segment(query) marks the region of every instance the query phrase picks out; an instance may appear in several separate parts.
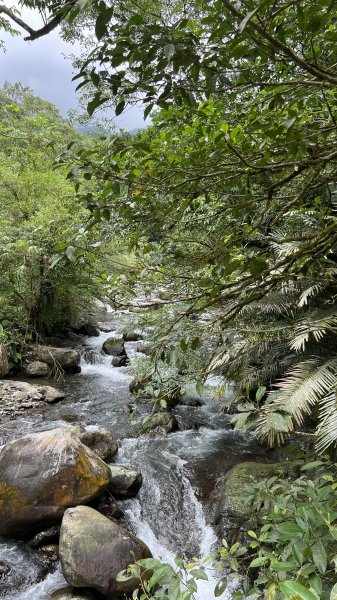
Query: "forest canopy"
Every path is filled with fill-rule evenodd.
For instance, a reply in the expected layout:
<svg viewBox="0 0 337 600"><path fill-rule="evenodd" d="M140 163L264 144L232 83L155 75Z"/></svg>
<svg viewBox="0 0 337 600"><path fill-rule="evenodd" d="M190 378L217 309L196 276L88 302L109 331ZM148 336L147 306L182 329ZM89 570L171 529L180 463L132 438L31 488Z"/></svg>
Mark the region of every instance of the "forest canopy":
<svg viewBox="0 0 337 600"><path fill-rule="evenodd" d="M84 54L75 76L79 88L89 93L88 114L112 101L117 115L134 102L142 104L145 116L151 115L153 125L133 136L120 134L90 143L77 138L58 153L58 167L68 174L67 185L72 185L77 204L87 215L84 235L111 235L134 258L122 274L114 269L105 280L105 291L116 305L125 305L143 289L150 299L161 293L152 360L156 374L167 363L198 381L199 390L210 374L235 382L241 409L235 418L237 427L253 428L273 445L312 415L316 424L318 449L323 450L336 441L337 422L336 285L337 236L336 221L337 184L336 161L336 70L337 10L333 0L264 2L219 0L211 2L101 2L21 2L42 12L46 22L38 32L28 32L28 39L35 39L60 23L64 36L76 36L76 32L92 27L92 42ZM59 265L84 261L80 241L73 242L72 262L60 238L61 250L54 249ZM0 8L9 25L21 26L12 15Z"/></svg>

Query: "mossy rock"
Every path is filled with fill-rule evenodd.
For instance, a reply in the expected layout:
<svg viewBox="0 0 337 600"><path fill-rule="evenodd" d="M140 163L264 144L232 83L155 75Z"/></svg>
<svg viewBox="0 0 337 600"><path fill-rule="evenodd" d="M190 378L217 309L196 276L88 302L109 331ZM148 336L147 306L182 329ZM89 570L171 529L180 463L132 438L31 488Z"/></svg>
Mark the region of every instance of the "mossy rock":
<svg viewBox="0 0 337 600"><path fill-rule="evenodd" d="M281 462L273 463L245 462L236 465L229 470L225 477L221 495L216 511L216 523L222 536L232 541L236 541L239 533L242 529L246 530L253 528L254 516L253 508L244 500L247 495L246 485L264 480L274 476L285 478L291 477L295 479L299 474L301 462L290 461L282 463Z"/></svg>

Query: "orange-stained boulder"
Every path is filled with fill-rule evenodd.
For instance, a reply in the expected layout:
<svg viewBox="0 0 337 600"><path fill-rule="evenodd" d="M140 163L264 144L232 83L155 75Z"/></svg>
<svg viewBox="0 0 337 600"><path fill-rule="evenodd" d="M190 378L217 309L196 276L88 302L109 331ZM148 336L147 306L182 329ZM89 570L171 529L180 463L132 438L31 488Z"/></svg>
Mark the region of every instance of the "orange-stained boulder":
<svg viewBox="0 0 337 600"><path fill-rule="evenodd" d="M80 504L86 504L103 492L111 480L110 468L91 450L80 441L78 427L69 427L28 435L5 445L0 452L0 536L25 537L40 530L47 525L55 523L61 519L66 509Z"/></svg>

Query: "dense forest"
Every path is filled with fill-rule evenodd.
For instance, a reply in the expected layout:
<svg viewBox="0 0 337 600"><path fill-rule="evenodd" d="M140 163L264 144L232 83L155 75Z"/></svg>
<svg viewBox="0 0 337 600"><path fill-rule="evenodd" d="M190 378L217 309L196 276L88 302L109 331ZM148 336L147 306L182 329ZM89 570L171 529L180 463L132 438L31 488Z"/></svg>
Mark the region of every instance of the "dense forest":
<svg viewBox="0 0 337 600"><path fill-rule="evenodd" d="M6 31L21 31L32 44L58 27L59 35L82 48L73 65L81 104L87 108L86 128L60 116L58 109L21 84L4 84L0 91L0 181L1 213L0 366L4 376L20 373L26 354L60 332L78 331L94 319L98 299L116 311L130 310L138 328L148 331L148 355L137 361L134 388L140 398L150 399L142 421L145 428L157 413L172 409L193 385L200 398L215 380L212 393L220 403L219 411L231 414L231 427L247 436L256 436L260 444L286 463L284 450L299 439L306 451L290 457L299 469L296 477L280 471L251 482L245 491L246 501L255 506L255 521L240 539L223 540L221 548L210 557L190 560L176 559L176 569L157 558L140 559L119 575L119 581L137 580L133 599L192 600L197 592L197 580L206 580L210 561L214 559L218 575L213 597L222 597L234 576L241 582L230 598L304 599L337 599L337 476L335 460L337 437L337 357L336 348L337 304L337 127L336 84L337 6L333 0L215 1L148 0L52 1L22 0L21 4L41 16L41 29L33 29L15 10L0 5L0 26ZM118 115L137 103L151 124L134 133L89 126L95 116Z"/></svg>

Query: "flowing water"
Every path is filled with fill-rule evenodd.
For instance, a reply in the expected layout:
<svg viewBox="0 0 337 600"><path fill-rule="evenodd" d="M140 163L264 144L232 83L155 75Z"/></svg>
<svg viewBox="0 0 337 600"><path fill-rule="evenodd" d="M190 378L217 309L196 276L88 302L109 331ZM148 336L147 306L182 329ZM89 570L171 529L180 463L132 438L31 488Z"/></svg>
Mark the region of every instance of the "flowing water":
<svg viewBox="0 0 337 600"><path fill-rule="evenodd" d="M167 435L162 433L132 437L135 430L127 405L130 401L128 386L132 376L132 367L111 367L111 357L101 354L102 342L113 334L103 333L97 338L87 338L82 356L82 373L67 377L66 381L55 384L66 392L66 399L57 404L28 412L26 416L0 425L0 444L32 431L38 431L75 424L91 427L104 427L110 429L120 441L120 448L114 462L141 469L143 476L143 485L137 498L120 502L135 533L149 546L154 556L173 564L176 555L184 558L201 557L208 555L216 544L217 539L212 524L212 513L216 504L218 488L225 472L236 463L254 457L261 451L252 439L246 440L230 428L228 416L219 414L217 403L208 402L201 407L181 406L176 409L176 416L183 430ZM35 557L19 542L3 541L0 545L0 563L13 564L13 570L2 585L0 571L0 597L9 600L48 600L50 593L66 585L59 569L47 575L36 563ZM201 581L196 596L196 600L214 600L215 579L211 572L208 581ZM126 343L127 354L133 359L137 343ZM220 597L224 599L232 597L228 591Z"/></svg>

